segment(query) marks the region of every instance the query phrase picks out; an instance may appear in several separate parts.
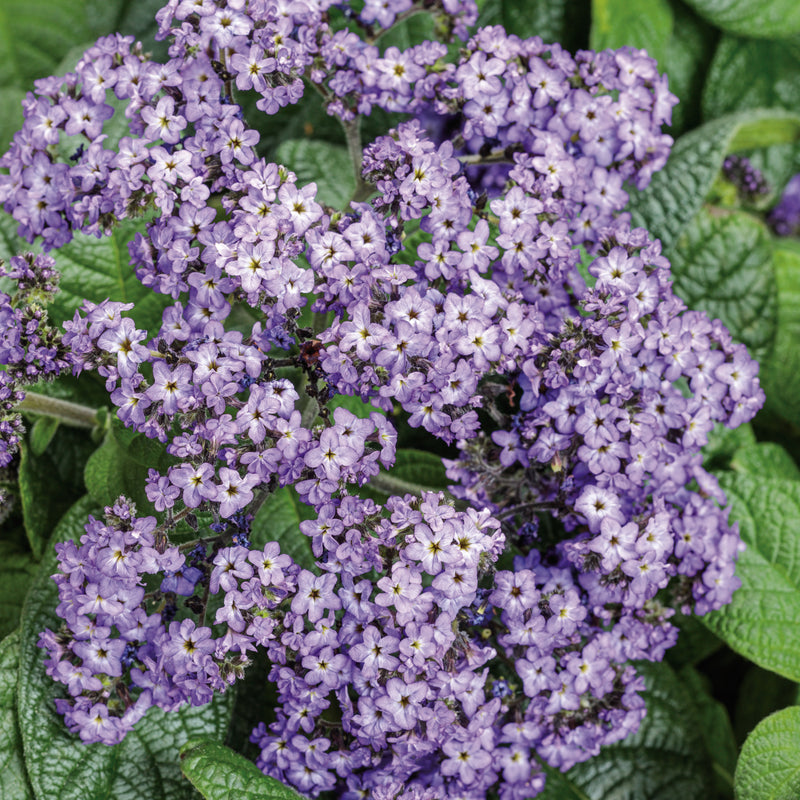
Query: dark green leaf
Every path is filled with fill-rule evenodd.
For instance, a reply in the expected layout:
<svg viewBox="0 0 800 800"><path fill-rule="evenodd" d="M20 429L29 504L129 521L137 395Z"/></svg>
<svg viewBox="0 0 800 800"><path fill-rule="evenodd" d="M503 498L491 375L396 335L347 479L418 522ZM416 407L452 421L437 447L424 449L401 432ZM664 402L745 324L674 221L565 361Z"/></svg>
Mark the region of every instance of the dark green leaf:
<svg viewBox="0 0 800 800"><path fill-rule="evenodd" d="M697 664L718 650L724 644L721 640L709 631L707 627L702 624L696 616L685 616L677 613L670 621L678 627L680 632L677 643L674 647L667 651L667 661L676 668Z"/></svg>
<svg viewBox="0 0 800 800"><path fill-rule="evenodd" d="M684 685L691 695L696 705L699 727L711 763L718 796L729 797L733 786L733 777L737 759L737 745L728 713L724 705L712 697L709 692L708 680L700 673L691 667L684 667L678 674Z"/></svg>
<svg viewBox="0 0 800 800"><path fill-rule="evenodd" d="M0 796L5 800L33 800L33 794L26 774L23 753L16 712L16 696L20 635L16 631L0 641Z"/></svg>
<svg viewBox="0 0 800 800"><path fill-rule="evenodd" d="M26 94L26 90L16 86L2 86L0 90L0 107L4 111L0 117L0 153L5 153L9 146L14 134L22 127L24 120L22 101Z"/></svg>
<svg viewBox="0 0 800 800"><path fill-rule="evenodd" d="M677 797L694 800L704 800L709 797L711 784L711 767L700 729L698 712L693 697L672 669L665 663L656 664L640 663L637 668L646 681L647 715L638 732L616 744L603 748L598 756L575 766L565 774L549 769L545 791L537 796L543 800L672 800Z"/></svg>
<svg viewBox="0 0 800 800"><path fill-rule="evenodd" d="M23 605L27 591L38 570L38 564L28 549L21 547L5 529L0 544L0 639L18 627Z"/></svg>
<svg viewBox="0 0 800 800"><path fill-rule="evenodd" d="M795 424L800 425L800 343L800 252L788 247L785 241L777 246L774 257L774 268L777 287L777 331L772 352L768 358L761 363L760 379L767 396L766 409Z"/></svg>
<svg viewBox="0 0 800 800"><path fill-rule="evenodd" d="M42 652L36 645L41 629L58 629L59 619L55 614L57 590L50 576L56 569L56 557L52 548L46 555L26 601L22 621L18 692L19 721L29 779L37 797L64 800L85 800L90 797L108 800L183 800L191 796L191 788L179 778L178 753L180 746L191 737L202 735L223 740L229 722L231 695L219 697L206 706L183 709L168 715L152 709L122 744L112 747L101 745L83 745L77 737L67 731L54 706L55 698L61 696L60 687L45 675ZM83 533L88 514L101 512L88 496L73 506L60 522L54 534L54 541L77 540Z"/></svg>
<svg viewBox="0 0 800 800"><path fill-rule="evenodd" d="M257 513L252 523L251 536L253 547L261 547L269 541L275 541L279 543L282 552L288 554L299 564L308 569L314 569L315 560L311 551L311 540L300 531L299 526L300 522L317 517L314 509L302 503L293 487L282 487L268 497Z"/></svg>
<svg viewBox="0 0 800 800"><path fill-rule="evenodd" d="M540 36L545 43L559 43L566 49L572 51L586 47L589 33L589 22L591 18L590 3L585 0L499 0L497 18L493 21L484 21L483 16L479 21L478 25L491 24L503 24L506 30L523 38Z"/></svg>
<svg viewBox="0 0 800 800"><path fill-rule="evenodd" d="M757 477L782 479L787 480L800 480L800 471L789 453L781 446L775 443L763 442L742 448L736 452L731 462L731 468L736 471Z"/></svg>
<svg viewBox="0 0 800 800"><path fill-rule="evenodd" d="M794 141L800 137L800 117L778 110L758 110L729 115L706 124L679 138L664 169L654 175L650 184L644 191L633 193L629 205L634 225L644 227L661 240L667 250L673 246L684 229L700 209L718 174L726 154L732 151Z"/></svg>
<svg viewBox="0 0 800 800"><path fill-rule="evenodd" d="M733 714L734 730L738 744L742 744L750 733L762 719L788 705L797 704L798 685L786 678L751 663L745 672L740 683Z"/></svg>
<svg viewBox="0 0 800 800"><path fill-rule="evenodd" d="M704 79L715 49L718 31L695 14L682 3L673 0L671 4L674 16L673 32L667 44L663 58L659 60L659 70L668 76L670 91L678 97L680 102L672 111L672 126L666 130L674 137L696 126L700 120L700 102L704 85Z"/></svg>
<svg viewBox="0 0 800 800"><path fill-rule="evenodd" d="M592 22L590 40L590 46L592 50L614 49L627 45L644 49L660 63L664 60L672 32L674 19L672 9L667 0L592 0Z"/></svg>
<svg viewBox="0 0 800 800"><path fill-rule="evenodd" d="M53 417L45 417L37 418L30 431L30 447L31 451L34 456L39 456L43 454L52 440L60 424L59 420Z"/></svg>
<svg viewBox="0 0 800 800"><path fill-rule="evenodd" d="M200 740L189 741L181 750L180 756L182 772L200 792L206 800L228 800L232 798L239 800L302 800L301 795L278 781L263 774L255 765L224 745Z"/></svg>
<svg viewBox="0 0 800 800"><path fill-rule="evenodd" d="M85 488L99 505L110 505L122 494L136 502L140 514L154 513L154 508L146 497L145 486L149 468L158 469L163 475L174 460L166 452L165 446L157 440L149 439L143 434L124 427L115 416L101 446L96 449L87 461L84 473Z"/></svg>
<svg viewBox="0 0 800 800"><path fill-rule="evenodd" d="M726 31L746 36L762 38L779 38L791 36L800 32L800 6L793 0L732 0L686 0L697 12L715 25Z"/></svg>
<svg viewBox="0 0 800 800"><path fill-rule="evenodd" d="M716 425L709 434L708 442L703 449L704 463L708 469L710 464L717 468L724 462L725 467L734 453L741 448L756 443L756 438L751 425L747 423L734 429L730 429L720 424Z"/></svg>
<svg viewBox="0 0 800 800"><path fill-rule="evenodd" d="M97 303L109 298L116 301L135 304L133 308L124 315L132 317L138 326L152 332L160 327L162 311L172 301L169 297L155 293L151 288L142 285L136 277L130 262L128 245L137 231L143 230L142 222L122 221L112 234L99 239L80 233L76 234L74 239L55 254L56 264L61 273L60 290L49 310L53 319L59 322L71 318L84 299Z"/></svg>
<svg viewBox="0 0 800 800"><path fill-rule="evenodd" d="M346 148L341 146L318 140L293 139L282 143L276 150L275 160L296 173L298 184L303 185L313 182L317 185L317 202L339 209L346 208L355 186L353 166Z"/></svg>
<svg viewBox="0 0 800 800"><path fill-rule="evenodd" d="M781 42L758 40L728 35L722 37L711 64L703 97L703 114L706 119L712 119L732 112L753 108L765 108L780 107L792 110L800 109L800 42L794 39Z"/></svg>
<svg viewBox="0 0 800 800"><path fill-rule="evenodd" d="M734 650L758 664L793 680L800 680L800 629L797 624L800 613L800 539L797 535L797 526L800 519L800 482L756 477L748 474L723 473L720 482L728 497L731 506L730 519L738 521L742 539L746 545L744 552L739 554L736 572L743 585L734 593L731 604L702 618L706 625Z"/></svg>
<svg viewBox="0 0 800 800"><path fill-rule="evenodd" d="M371 413L376 412L385 416L385 412L378 408L368 403L364 403L359 396L336 395L332 400L327 403L328 408L332 411L341 406L356 416L363 419L368 418Z"/></svg>
<svg viewBox="0 0 800 800"><path fill-rule="evenodd" d="M793 706L779 711L760 722L745 742L737 766L735 776L736 797L740 800L795 800L800 794L800 720L800 707Z"/></svg>
<svg viewBox="0 0 800 800"><path fill-rule="evenodd" d="M755 358L767 353L774 339L777 320L777 294L773 275L771 238L763 224L755 218L742 212L727 213L719 215L703 210L686 228L671 252L675 291L691 308L706 310L712 318L720 318L736 339L748 345Z"/></svg>

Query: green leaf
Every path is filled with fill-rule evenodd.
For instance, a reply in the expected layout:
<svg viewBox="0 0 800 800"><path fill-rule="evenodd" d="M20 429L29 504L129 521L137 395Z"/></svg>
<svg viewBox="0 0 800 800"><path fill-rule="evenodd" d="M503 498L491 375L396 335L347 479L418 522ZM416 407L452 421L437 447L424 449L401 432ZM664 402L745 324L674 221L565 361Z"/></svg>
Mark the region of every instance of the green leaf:
<svg viewBox="0 0 800 800"><path fill-rule="evenodd" d="M756 443L756 438L751 425L747 423L734 429L728 428L721 424L717 424L708 435L708 442L703 448L704 464L707 469L721 462L727 467L727 462L739 449Z"/></svg>
<svg viewBox="0 0 800 800"><path fill-rule="evenodd" d="M745 742L736 768L735 779L736 797L740 800L795 800L800 794L800 718L800 707L793 706L779 711L760 722Z"/></svg>
<svg viewBox="0 0 800 800"><path fill-rule="evenodd" d="M698 125L700 121L700 102L704 85L704 79L715 49L718 31L695 14L682 3L674 0L671 4L674 16L673 31L659 64L660 71L668 76L670 91L678 97L680 102L672 111L672 126L666 130L670 135L675 136Z"/></svg>
<svg viewBox="0 0 800 800"><path fill-rule="evenodd" d="M647 715L636 733L618 743L601 749L600 754L564 773L547 768L547 782L544 792L537 797L541 800L663 800L679 797L704 799L710 796L711 768L699 724L698 709L691 694L673 670L665 663L656 664L638 663L637 669L645 680L648 689L644 696L647 706Z"/></svg>
<svg viewBox="0 0 800 800"><path fill-rule="evenodd" d="M75 310L87 299L98 304L105 299L134 304L133 308L124 314L133 318L137 326L152 332L160 327L163 309L173 301L167 296L158 294L138 280L130 263L128 244L137 232L145 230L141 221L123 220L111 235L99 239L81 233L75 234L74 239L55 254L56 264L61 273L60 291L48 310L53 320L59 322L72 318Z"/></svg>
<svg viewBox="0 0 800 800"><path fill-rule="evenodd" d="M180 751L181 767L183 773L206 800L228 800L232 798L239 800L302 800L302 796L292 789L265 775L252 763L224 745L200 740L194 740L187 743Z"/></svg>
<svg viewBox="0 0 800 800"><path fill-rule="evenodd" d="M4 538L0 543L0 639L18 627L24 601L29 587L38 571L38 564L30 552L11 539L4 539L10 534L4 529L3 534Z"/></svg>
<svg viewBox="0 0 800 800"><path fill-rule="evenodd" d="M685 616L679 613L669 620L679 628L679 634L677 644L667 652L666 657L670 664L677 668L696 665L723 646L723 642L708 630L696 616Z"/></svg>
<svg viewBox="0 0 800 800"><path fill-rule="evenodd" d="M45 417L37 418L30 431L30 448L33 455L38 456L43 454L52 440L60 424L59 420L53 417Z"/></svg>
<svg viewBox="0 0 800 800"><path fill-rule="evenodd" d="M498 0L495 19L484 19L484 15L494 9L487 8L482 14L477 26L492 24L503 24L506 30L524 38L535 36L540 36L545 43L559 43L566 49L572 51L585 47L589 34L588 23L591 18L590 3L585 0Z"/></svg>
<svg viewBox="0 0 800 800"><path fill-rule="evenodd" d="M38 456L32 455L28 440L23 440L20 448L21 454L18 477L19 492L27 537L32 553L37 560L41 558L45 546L62 514L67 510L73 500L67 486L59 481L53 482L54 464L49 452Z"/></svg>
<svg viewBox="0 0 800 800"><path fill-rule="evenodd" d="M0 87L0 107L4 111L0 117L0 153L6 152L15 133L22 127L24 120L22 103L27 91L21 87L11 86Z"/></svg>
<svg viewBox="0 0 800 800"><path fill-rule="evenodd" d="M397 450L395 464L389 472L383 472L371 479L369 483L360 489L361 494L382 503L391 495L418 494L424 491L438 491L446 489L452 482L447 478L445 468L439 456L425 451L407 448Z"/></svg>
<svg viewBox="0 0 800 800"><path fill-rule="evenodd" d="M672 32L674 20L672 9L667 0L592 0L592 22L590 40L590 46L592 50L615 49L626 45L647 50L648 54L660 62L664 59Z"/></svg>
<svg viewBox="0 0 800 800"><path fill-rule="evenodd" d="M738 557L736 572L743 585L734 593L732 603L702 618L705 624L734 650L757 664L793 680L800 680L800 629L797 624L800 613L800 539L797 535L797 526L800 519L800 482L758 477L747 474L723 473L719 482L727 494L731 509L729 519L738 521L746 549Z"/></svg>
<svg viewBox="0 0 800 800"><path fill-rule="evenodd" d="M16 693L20 636L16 631L0 641L0 796L5 800L33 800L34 797L25 770L22 743L17 722L16 709Z"/></svg>
<svg viewBox="0 0 800 800"><path fill-rule="evenodd" d="M292 139L284 142L278 147L275 156L277 161L296 173L299 186L314 182L317 186L317 202L339 209L346 209L355 187L353 166L346 148L339 145L317 140Z"/></svg>
<svg viewBox="0 0 800 800"><path fill-rule="evenodd" d="M739 449L735 454L731 462L731 468L737 472L749 474L755 477L772 478L787 480L800 480L800 470L789 453L779 444L767 442L752 445Z"/></svg>
<svg viewBox="0 0 800 800"><path fill-rule="evenodd" d="M751 663L746 670L740 682L733 714L734 726L737 742L741 745L760 721L770 714L792 704L797 704L798 685L784 677L764 669Z"/></svg>
<svg viewBox="0 0 800 800"><path fill-rule="evenodd" d="M738 748L728 713L724 705L712 697L709 692L708 679L692 667L686 667L679 672L679 677L693 698L696 706L700 731L713 768L717 794L721 796L729 796L733 785L733 777L736 766Z"/></svg>
<svg viewBox="0 0 800 800"><path fill-rule="evenodd" d="M101 446L97 448L87 461L84 472L84 481L88 492L97 503L104 506L112 504L122 494L136 502L140 514L154 513L154 507L146 497L145 486L149 468L157 469L163 474L175 460L166 453L165 445L157 440L149 439L143 434L124 427L115 415Z"/></svg>
<svg viewBox="0 0 800 800"><path fill-rule="evenodd" d="M766 410L800 426L800 341L800 253L782 243L777 246L774 256L774 269L777 288L777 331L772 351L769 357L761 362L760 379L766 394Z"/></svg>
<svg viewBox="0 0 800 800"><path fill-rule="evenodd" d="M784 38L800 33L800 7L795 0L734 0L687 0L688 4L713 24L726 31L746 36L761 38Z"/></svg>
<svg viewBox="0 0 800 800"><path fill-rule="evenodd" d="M703 116L708 120L729 113L750 108L765 108L780 107L792 110L800 109L800 40L766 41L727 35L722 37L711 64L702 100Z"/></svg>
<svg viewBox="0 0 800 800"><path fill-rule="evenodd" d="M692 308L706 310L712 318L720 318L736 340L744 342L756 358L767 353L775 335L777 320L777 293L773 276L771 239L764 225L754 217L742 212L726 213L718 216L704 209L686 228L671 253L675 292Z"/></svg>
<svg viewBox="0 0 800 800"><path fill-rule="evenodd" d="M667 250L673 246L684 229L700 209L718 174L726 154L735 150L796 141L800 136L800 117L781 110L765 110L761 109L729 115L705 124L679 138L664 169L654 175L649 185L644 191L632 193L629 205L634 225L644 227L661 240Z"/></svg>
<svg viewBox="0 0 800 800"><path fill-rule="evenodd" d="M368 403L364 403L359 396L336 395L332 400L327 403L328 408L333 412L336 408L342 407L349 411L356 416L362 419L368 418L371 413L376 412L384 416L386 412Z"/></svg>
<svg viewBox="0 0 800 800"><path fill-rule="evenodd" d="M253 547L263 547L268 541L275 541L279 543L282 552L287 554L304 568L311 569L315 568L315 560L311 548L311 540L298 529L300 522L317 517L314 509L301 502L293 487L282 487L268 497L255 516L251 529L251 539Z"/></svg>
<svg viewBox="0 0 800 800"><path fill-rule="evenodd" d="M191 788L179 778L178 749L188 738L202 735L218 739L224 738L230 719L232 693L216 698L208 705L165 714L159 710L151 710L122 743L113 747L102 745L83 745L77 736L69 733L55 709L54 699L62 695L60 687L45 674L42 651L36 645L40 632L47 627L57 630L60 620L56 615L57 589L50 576L56 569L56 554L50 548L26 600L22 622L17 698L20 727L29 779L37 797L64 800L85 800L90 797L108 800L186 800L191 796ZM54 541L77 540L83 533L88 513L101 513L88 495L74 505L61 520L54 534Z"/></svg>

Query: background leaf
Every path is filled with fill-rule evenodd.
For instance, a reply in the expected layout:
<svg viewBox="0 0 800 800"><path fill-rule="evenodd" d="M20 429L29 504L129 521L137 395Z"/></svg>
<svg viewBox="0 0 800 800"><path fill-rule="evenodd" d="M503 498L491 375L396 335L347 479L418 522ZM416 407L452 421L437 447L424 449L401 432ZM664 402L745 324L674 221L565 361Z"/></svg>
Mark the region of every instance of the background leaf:
<svg viewBox="0 0 800 800"><path fill-rule="evenodd" d="M711 64L702 101L704 118L711 119L733 112L751 108L763 108L780 107L790 110L800 109L800 40L769 41L726 35L720 41Z"/></svg>
<svg viewBox="0 0 800 800"><path fill-rule="evenodd" d="M298 564L307 569L315 569L315 561L311 549L311 540L300 531L299 526L300 522L317 517L315 510L302 502L293 487L282 487L269 496L256 514L251 527L251 539L253 548L261 548L269 541L275 541L279 543L282 552L291 556Z"/></svg>
<svg viewBox="0 0 800 800"><path fill-rule="evenodd" d="M38 564L28 548L21 545L18 540L24 536L21 526L17 533L9 530L8 523L4 523L3 538L0 542L0 638L9 634L18 627L23 605L27 591L38 571Z"/></svg>
<svg viewBox="0 0 800 800"><path fill-rule="evenodd" d="M684 229L700 209L718 174L726 154L735 150L795 141L800 135L800 117L778 110L759 110L730 115L705 124L679 138L664 169L654 175L652 181L644 191L633 193L629 205L634 225L647 228L653 236L660 238L667 251L673 246Z"/></svg>
<svg viewBox="0 0 800 800"><path fill-rule="evenodd" d="M647 53L661 63L664 59L672 33L674 20L672 8L666 0L592 0L592 23L590 39L590 49L601 50L608 48L616 49L625 45L645 49Z"/></svg>
<svg viewBox="0 0 800 800"><path fill-rule="evenodd" d="M742 212L716 214L704 209L688 225L670 253L675 291L691 308L706 310L712 318L720 318L736 340L745 343L756 358L768 352L775 334L777 319L777 296L772 266L772 249L770 236L764 225L754 217Z"/></svg>
<svg viewBox="0 0 800 800"><path fill-rule="evenodd" d="M743 585L734 593L732 603L703 617L704 623L733 649L758 664L793 680L800 680L800 629L797 624L800 613L800 539L797 535L797 521L800 517L800 482L756 477L746 474L723 473L719 482L727 494L731 508L730 519L738 521L746 550L738 556L736 572Z"/></svg>
<svg viewBox="0 0 800 800"><path fill-rule="evenodd" d="M187 743L180 751L181 767L184 774L199 791L206 800L227 800L232 797L238 800L301 800L301 795L278 781L263 774L254 764L223 745L198 739Z"/></svg>
<svg viewBox="0 0 800 800"><path fill-rule="evenodd" d="M495 4L497 9L494 21L484 21L483 16L477 25L494 24L503 24L506 30L524 38L540 36L545 43L559 43L566 49L572 51L585 47L589 36L589 21L592 17L588 0L499 0Z"/></svg>
<svg viewBox="0 0 800 800"><path fill-rule="evenodd" d="M446 475L445 468L440 457L430 452L407 448L397 450L395 464L389 472L382 472L359 490L361 495L373 498L376 502L383 503L392 494L401 496L406 493L418 494L422 491L437 491L446 489L451 482Z"/></svg>
<svg viewBox="0 0 800 800"><path fill-rule="evenodd" d="M26 775L21 742L16 713L16 692L19 657L19 632L15 631L0 642L0 796L5 800L33 800L33 794Z"/></svg>
<svg viewBox="0 0 800 800"><path fill-rule="evenodd" d="M800 32L800 6L793 0L732 0L686 0L696 11L715 25L729 32L760 38L774 38L787 37Z"/></svg>
<svg viewBox="0 0 800 800"><path fill-rule="evenodd" d="M109 747L101 744L85 745L65 728L62 717L55 712L54 699L61 696L61 687L45 675L42 651L36 646L40 631L47 627L58 629L59 619L55 613L57 590L50 576L56 569L56 556L52 549L47 553L26 601L22 620L17 698L20 728L29 778L37 797L62 800L84 800L97 797L106 800L182 800L191 796L191 787L180 779L178 748L191 737L200 735L222 740L229 725L232 693L218 696L208 705L196 708L185 708L167 715L152 709L120 746ZM54 541L77 540L83 533L88 513L100 513L92 498L84 497L65 514L54 533Z"/></svg>
<svg viewBox="0 0 800 800"><path fill-rule="evenodd" d="M347 149L343 146L316 140L293 139L283 142L277 149L275 155L277 161L296 173L299 186L313 182L317 183L317 202L341 209L347 208L355 187L353 168Z"/></svg>
<svg viewBox="0 0 800 800"><path fill-rule="evenodd" d="M800 749L797 744L800 739L800 708L795 706L779 711L760 722L744 744L735 774L736 797L740 800L795 800L800 794Z"/></svg>
<svg viewBox="0 0 800 800"><path fill-rule="evenodd" d="M789 453L780 445L770 442L763 442L738 449L731 461L731 468L738 472L749 474L756 477L776 478L786 480L800 480L800 470Z"/></svg>

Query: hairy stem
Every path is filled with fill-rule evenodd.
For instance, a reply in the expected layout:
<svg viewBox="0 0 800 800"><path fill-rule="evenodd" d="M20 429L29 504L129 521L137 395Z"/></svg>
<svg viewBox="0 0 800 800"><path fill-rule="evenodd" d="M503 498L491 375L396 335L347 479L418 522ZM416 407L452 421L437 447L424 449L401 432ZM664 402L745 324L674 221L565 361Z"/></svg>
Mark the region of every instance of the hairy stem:
<svg viewBox="0 0 800 800"><path fill-rule="evenodd" d="M99 424L98 415L98 410L67 401L32 392L26 392L24 399L16 404L16 410L23 412L48 416L57 419L63 424L74 427L92 429Z"/></svg>

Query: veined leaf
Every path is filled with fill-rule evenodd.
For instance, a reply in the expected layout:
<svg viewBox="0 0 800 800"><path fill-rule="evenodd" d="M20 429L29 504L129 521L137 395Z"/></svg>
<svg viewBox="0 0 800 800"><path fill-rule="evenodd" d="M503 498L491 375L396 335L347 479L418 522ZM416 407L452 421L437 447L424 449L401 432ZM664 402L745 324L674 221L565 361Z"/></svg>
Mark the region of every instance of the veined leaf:
<svg viewBox="0 0 800 800"><path fill-rule="evenodd" d="M50 576L56 569L56 555L52 549L46 555L26 601L22 619L17 697L18 716L29 780L37 797L62 800L85 800L90 797L108 800L189 800L192 788L180 778L178 750L190 737L202 736L223 740L230 720L232 693L215 698L209 705L185 708L168 714L153 708L121 744L111 747L100 744L83 745L77 736L68 732L54 705L55 697L63 696L60 686L45 675L43 652L36 646L40 632L46 627L57 629L60 621L55 613L57 589ZM88 513L100 513L95 503L87 496L74 505L61 520L54 534L54 541L77 540L83 533Z"/></svg>
<svg viewBox="0 0 800 800"><path fill-rule="evenodd" d="M229 748L217 743L200 740L194 740L187 743L180 751L181 767L184 774L206 800L228 800L232 798L239 800L302 800L302 796L292 789L265 775L251 762Z"/></svg>
<svg viewBox="0 0 800 800"><path fill-rule="evenodd" d="M747 547L738 557L736 572L743 585L734 593L732 603L703 617L704 623L733 649L761 666L796 681L800 680L800 629L797 624L800 613L800 540L797 535L797 521L800 517L800 483L794 480L782 480L746 474L722 473L719 483L727 493L731 508L730 518L739 522L741 536Z"/></svg>
<svg viewBox="0 0 800 800"><path fill-rule="evenodd" d="M762 38L781 38L800 33L800 6L793 0L760 0L756 2L749 0L687 0L688 4L694 8L697 12L718 27L726 31L746 36Z"/></svg>
<svg viewBox="0 0 800 800"><path fill-rule="evenodd" d="M25 597L29 587L38 571L38 564L29 550L21 546L15 539L24 536L20 526L18 537L11 535L6 527L3 531L3 538L0 542L0 638L5 637L18 627Z"/></svg>
<svg viewBox="0 0 800 800"><path fill-rule="evenodd" d="M342 146L319 140L292 139L284 142L278 147L275 156L276 161L296 173L299 186L314 182L317 186L317 201L341 210L346 208L355 187L353 168L347 149Z"/></svg>
<svg viewBox="0 0 800 800"><path fill-rule="evenodd" d="M16 695L20 634L16 631L0 641L0 796L5 800L35 800L25 770L22 746L16 714Z"/></svg>
<svg viewBox="0 0 800 800"><path fill-rule="evenodd" d="M670 253L672 264L675 291L691 308L705 310L713 318L719 318L728 327L734 338L747 344L755 358L765 355L769 350L775 335L778 312L771 240L766 227L754 217L740 211L716 215L703 209L683 231Z"/></svg>
<svg viewBox="0 0 800 800"><path fill-rule="evenodd" d="M791 456L782 446L771 442L763 442L738 449L731 460L731 468L738 472L764 478L775 478L785 480L800 480L800 470Z"/></svg>
<svg viewBox="0 0 800 800"><path fill-rule="evenodd" d="M262 547L269 541L277 541L282 552L287 554L304 568L311 569L315 568L315 560L311 551L311 540L298 529L301 521L316 518L315 509L303 504L293 487L282 487L269 496L256 514L251 527L251 539L253 547Z"/></svg>
<svg viewBox="0 0 800 800"><path fill-rule="evenodd" d="M795 800L800 794L800 749L797 744L800 739L800 707L793 706L781 710L761 721L748 737L742 749L735 773L736 797L740 800Z"/></svg>
<svg viewBox="0 0 800 800"><path fill-rule="evenodd" d="M590 47L594 50L602 50L608 48L618 48L624 45L645 49L647 53L661 63L664 59L672 32L674 19L672 9L667 0L592 0L592 23L590 39Z"/></svg>

